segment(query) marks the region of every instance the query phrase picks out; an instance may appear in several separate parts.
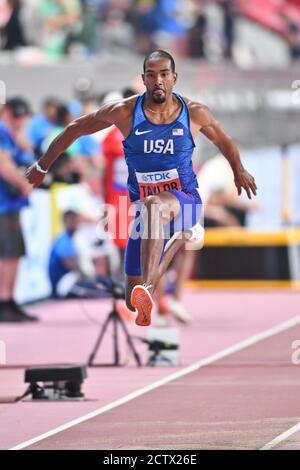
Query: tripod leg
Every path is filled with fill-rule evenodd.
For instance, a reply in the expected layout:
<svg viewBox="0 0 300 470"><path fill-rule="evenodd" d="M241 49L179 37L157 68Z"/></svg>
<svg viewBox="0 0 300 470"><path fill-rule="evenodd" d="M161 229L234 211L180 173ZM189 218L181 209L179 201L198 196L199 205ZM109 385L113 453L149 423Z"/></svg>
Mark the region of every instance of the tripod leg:
<svg viewBox="0 0 300 470"><path fill-rule="evenodd" d="M136 362L138 366L142 366L141 360L139 355L136 350L131 337L128 331L123 319L118 315L117 320L118 318L118 321L121 325L124 333L126 337L127 342L130 349L135 358Z"/></svg>
<svg viewBox="0 0 300 470"><path fill-rule="evenodd" d="M113 312L111 312L106 319L98 338L96 342L92 352L89 357L88 362L88 366L92 366L93 361L100 345L108 325L110 321L113 317Z"/></svg>
<svg viewBox="0 0 300 470"><path fill-rule="evenodd" d="M119 358L120 358L118 346L118 327L117 329L118 314L116 311L114 316L113 314L113 332L114 350L114 364L115 366L119 366Z"/></svg>

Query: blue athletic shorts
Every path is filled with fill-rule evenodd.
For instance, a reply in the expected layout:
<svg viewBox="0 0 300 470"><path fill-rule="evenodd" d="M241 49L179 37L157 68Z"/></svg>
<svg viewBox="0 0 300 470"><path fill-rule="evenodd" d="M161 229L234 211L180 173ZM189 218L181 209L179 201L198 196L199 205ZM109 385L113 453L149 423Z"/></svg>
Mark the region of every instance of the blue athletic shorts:
<svg viewBox="0 0 300 470"><path fill-rule="evenodd" d="M186 230L194 226L198 222L200 221L202 209L202 203L200 195L197 191L188 194L177 190L166 191L175 195L179 202L181 210L178 215L165 226L165 245L175 232ZM143 221L141 215L142 202L138 201L136 209L135 219L132 226L131 234L126 247L125 258L125 274L132 276L137 276L141 275L141 239L143 231ZM164 252L162 252L161 260L162 260Z"/></svg>

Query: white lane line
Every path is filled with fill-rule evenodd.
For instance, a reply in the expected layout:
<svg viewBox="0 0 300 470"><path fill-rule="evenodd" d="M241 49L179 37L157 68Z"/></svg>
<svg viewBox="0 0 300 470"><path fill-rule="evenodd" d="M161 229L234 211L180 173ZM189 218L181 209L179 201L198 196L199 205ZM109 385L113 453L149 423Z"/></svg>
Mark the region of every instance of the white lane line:
<svg viewBox="0 0 300 470"><path fill-rule="evenodd" d="M151 391L172 381L184 376L223 358L237 352L254 344L286 330L300 323L300 315L255 335L234 345L197 362L185 368L140 389L125 396L124 397L85 415L31 439L23 442L9 449L10 450L20 450L79 424L102 414L126 403Z"/></svg>
<svg viewBox="0 0 300 470"><path fill-rule="evenodd" d="M289 429L272 440L266 444L261 448L258 450L269 450L273 448L280 443L285 440L293 434L298 431L300 431L300 421L299 423Z"/></svg>

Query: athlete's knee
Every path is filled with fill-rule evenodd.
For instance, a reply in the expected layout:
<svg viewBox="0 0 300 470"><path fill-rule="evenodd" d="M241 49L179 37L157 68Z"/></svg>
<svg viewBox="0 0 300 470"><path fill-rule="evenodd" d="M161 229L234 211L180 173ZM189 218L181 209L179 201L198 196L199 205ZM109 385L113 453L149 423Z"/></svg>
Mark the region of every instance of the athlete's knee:
<svg viewBox="0 0 300 470"><path fill-rule="evenodd" d="M144 205L147 209L154 208L158 208L160 207L162 203L160 198L158 197L160 196L152 195L151 196L147 196L144 201Z"/></svg>
<svg viewBox="0 0 300 470"><path fill-rule="evenodd" d="M159 218L164 221L168 221L170 218L169 214L170 210L168 204L163 201L162 201L160 197L156 195L151 195L146 198L144 202L144 218L146 214L149 216L155 217L156 218L154 219Z"/></svg>

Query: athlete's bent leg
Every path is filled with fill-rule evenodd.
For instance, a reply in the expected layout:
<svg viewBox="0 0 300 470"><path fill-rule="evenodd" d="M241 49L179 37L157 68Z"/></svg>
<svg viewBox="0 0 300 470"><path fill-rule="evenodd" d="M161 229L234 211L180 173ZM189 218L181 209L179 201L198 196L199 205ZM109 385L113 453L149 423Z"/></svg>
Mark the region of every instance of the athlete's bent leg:
<svg viewBox="0 0 300 470"><path fill-rule="evenodd" d="M127 247L135 247L140 249L133 249L127 250L129 263L132 258L134 260L133 267L129 273L141 275L140 281L136 280L137 284L131 288L130 306L136 309L138 313L136 321L138 325L146 326L150 324L153 305L152 295L156 287L159 280L165 272L172 258L189 237L185 237L185 230L192 226L196 223L194 219L198 216L196 210L201 201L201 199L195 201L194 197L188 196L178 191L170 191L146 198L142 210L142 214L143 230L142 237L135 242L130 239ZM192 204L192 212L188 213L189 219L182 218L183 214L181 211L183 204ZM174 235L165 245L167 223L171 230L176 230ZM139 253L141 257L138 263L134 253ZM175 227L176 222L180 223L176 225L177 231Z"/></svg>
<svg viewBox="0 0 300 470"><path fill-rule="evenodd" d="M153 285L157 283L158 270L164 246L164 226L177 216L180 210L180 204L175 195L165 192L159 195L146 198L145 203L144 210L142 210L142 214L144 222L144 230L141 245L141 255L142 281L145 286L148 287L149 292L153 292Z"/></svg>
<svg viewBox="0 0 300 470"><path fill-rule="evenodd" d="M153 281L153 291L155 290L157 285L159 281L166 271L172 259L185 242L184 236L181 238L172 240L166 251L157 271L156 276ZM134 276L125 274L125 284L126 288L125 292L126 304L127 308L132 311L136 311L135 305L134 307L131 302L131 297L133 289L137 286L141 286L142 282L142 276ZM142 320L142 326L144 326L144 322Z"/></svg>
<svg viewBox="0 0 300 470"><path fill-rule="evenodd" d="M136 286L132 289L130 302L132 306L136 308L138 313L136 320L136 324L142 326L148 326L151 322L151 315L154 304L152 297L154 286L158 281L158 270L165 244L165 225L178 215L180 208L180 204L177 198L172 194L166 192L159 195L146 198L142 211L142 215L144 228L141 243L141 265L142 277L141 284Z"/></svg>

